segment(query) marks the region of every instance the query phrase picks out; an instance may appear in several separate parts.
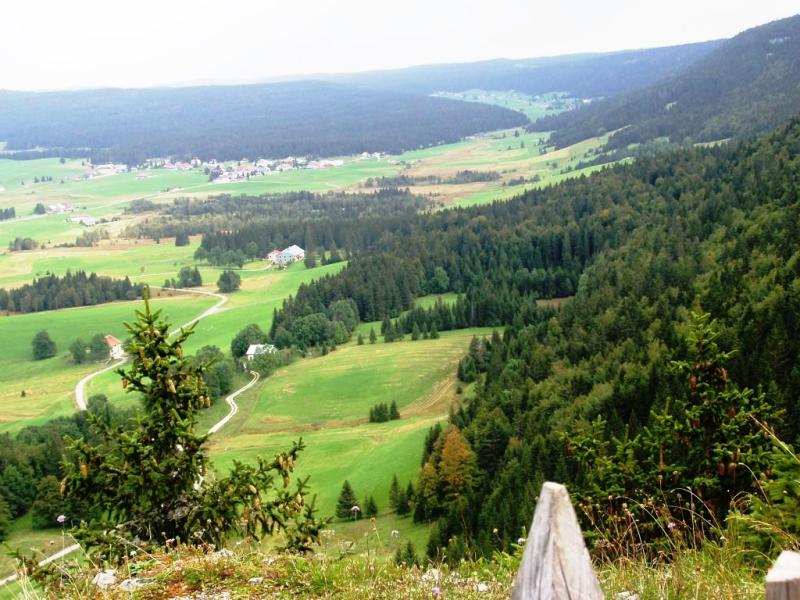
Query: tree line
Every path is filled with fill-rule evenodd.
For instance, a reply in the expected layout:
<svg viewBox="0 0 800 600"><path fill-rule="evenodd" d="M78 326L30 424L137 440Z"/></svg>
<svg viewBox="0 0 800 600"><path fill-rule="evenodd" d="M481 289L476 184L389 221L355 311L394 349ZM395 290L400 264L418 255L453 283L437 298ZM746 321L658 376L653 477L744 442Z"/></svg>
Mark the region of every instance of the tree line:
<svg viewBox="0 0 800 600"><path fill-rule="evenodd" d="M87 275L84 271L68 272L64 276L50 275L34 279L33 283L9 290L0 289L0 310L25 313L93 305L120 300L132 300L141 297L143 285L131 283L128 277L117 279L92 273Z"/></svg>
<svg viewBox="0 0 800 600"><path fill-rule="evenodd" d="M389 222L370 253L355 253L345 270L305 285L275 314L272 333L346 298L354 302L361 320L370 321L407 312L418 295L446 290L463 293L468 323L503 326L503 333L473 344L459 371L465 382L476 381L475 396L451 416L449 425L428 443L414 510L420 520L436 522L428 553L455 557L509 548L529 522L541 482L548 479L567 482L581 499L607 488L614 499L604 512L623 518L622 494L639 494L641 478L659 477L658 456L640 435L652 439L661 424L693 414L700 391L720 413L698 416L698 431L707 431L713 463L688 455L693 446L674 446L663 460L676 466L668 485L704 488L709 514L722 519L728 512L727 489L746 493L785 475L775 474L779 461L765 458L765 438L740 416L748 413L763 419L783 439L795 444L800 433L797 362L800 357L797 283L800 171L800 120L756 142L712 148L693 148L641 160L524 195L507 203L412 217L402 226ZM690 311L698 306L718 318L718 333L691 321ZM575 295L557 314L537 306L536 298ZM721 352L697 358L697 340L714 339ZM603 459L602 467L568 440L581 440ZM403 317L404 330L430 316L414 310ZM744 457L759 468L752 475L735 467ZM737 454L725 427L744 445ZM677 510L673 526L684 527L687 519ZM669 529L661 522L650 533L656 537ZM691 373L697 363L709 373ZM695 341L686 343L690 329Z"/></svg>

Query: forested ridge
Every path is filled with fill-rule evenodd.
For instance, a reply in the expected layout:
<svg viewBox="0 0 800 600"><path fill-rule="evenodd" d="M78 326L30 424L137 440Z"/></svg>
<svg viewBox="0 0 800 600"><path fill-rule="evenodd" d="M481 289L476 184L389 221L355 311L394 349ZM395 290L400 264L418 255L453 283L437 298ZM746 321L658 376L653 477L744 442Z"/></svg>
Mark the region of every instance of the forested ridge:
<svg viewBox="0 0 800 600"><path fill-rule="evenodd" d="M395 153L430 145L453 142L471 134L523 125L528 120L520 113L500 107L461 102L394 91L373 90L316 81L271 84L140 89L116 89L39 93L0 91L0 140L7 141L7 150L52 149L87 149L94 163L110 161L139 164L151 157L167 157L230 160L310 155L329 156L381 151Z"/></svg>
<svg viewBox="0 0 800 600"><path fill-rule="evenodd" d="M429 436L415 498L415 519L437 521L428 552L451 557L509 547L529 523L539 486L546 478L566 482L580 500L599 490L609 495L608 515L621 508L620 494L643 495L697 484L712 515L726 515L724 487L745 492L775 476L764 443L753 425L739 415L751 414L765 420L786 442L796 442L800 431L800 282L800 120L756 142L706 149L695 148L637 161L491 206L423 215L387 225L370 248L371 256L355 256L342 272L302 287L276 316L272 335L293 330L293 322L326 311L332 302L353 298L363 321L401 313L419 295L445 287L465 294L473 323L504 325L504 333L474 344L459 373L477 380L475 396L450 417L450 426ZM689 450L666 451L663 461L674 461L661 484L658 456L646 455L660 423L681 417L677 410L702 393L713 401L737 401L707 423L698 415L696 428L731 426L745 459L731 454L702 456L694 474ZM536 309L535 298L576 294L554 317ZM692 311L710 313L719 323L695 322L696 343L688 344ZM571 449L566 434L585 445ZM753 471L734 470L739 459ZM673 361L686 361L682 371Z"/></svg>
<svg viewBox="0 0 800 600"><path fill-rule="evenodd" d="M664 137L675 143L709 142L735 137L739 138L763 133L781 125L800 109L800 15L748 30L722 43L711 52L684 70L642 89L593 103L575 110L541 119L533 126L538 130L555 130L551 139L560 148L606 132L616 131L609 140L608 148L615 149Z"/></svg>
<svg viewBox="0 0 800 600"><path fill-rule="evenodd" d="M428 94L439 91L465 91L471 89L496 90L512 90L533 95L554 92L566 92L575 97L588 98L613 96L642 87L680 71L705 56L720 44L721 40L667 47L522 59L499 59L469 63L423 65L400 69L325 76L329 80L350 84Z"/></svg>

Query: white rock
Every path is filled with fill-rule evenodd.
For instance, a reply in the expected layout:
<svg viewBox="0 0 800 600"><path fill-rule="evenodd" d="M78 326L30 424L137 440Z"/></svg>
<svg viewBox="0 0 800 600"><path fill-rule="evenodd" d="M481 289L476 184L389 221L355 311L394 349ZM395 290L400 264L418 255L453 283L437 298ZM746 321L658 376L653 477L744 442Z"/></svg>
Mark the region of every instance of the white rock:
<svg viewBox="0 0 800 600"><path fill-rule="evenodd" d="M116 580L116 569L108 569L95 575L92 582L96 586L104 589L109 587L115 584Z"/></svg>
<svg viewBox="0 0 800 600"><path fill-rule="evenodd" d="M141 588L150 583L151 583L152 579L135 578L131 578L123 581L119 584L118 588L123 591L132 592Z"/></svg>
<svg viewBox="0 0 800 600"><path fill-rule="evenodd" d="M627 591L618 593L614 595L615 600L639 600L639 595L632 592Z"/></svg>
<svg viewBox="0 0 800 600"><path fill-rule="evenodd" d="M263 581L263 577L258 576L260 577L253 577L248 580L248 582L252 585L258 585L262 583Z"/></svg>

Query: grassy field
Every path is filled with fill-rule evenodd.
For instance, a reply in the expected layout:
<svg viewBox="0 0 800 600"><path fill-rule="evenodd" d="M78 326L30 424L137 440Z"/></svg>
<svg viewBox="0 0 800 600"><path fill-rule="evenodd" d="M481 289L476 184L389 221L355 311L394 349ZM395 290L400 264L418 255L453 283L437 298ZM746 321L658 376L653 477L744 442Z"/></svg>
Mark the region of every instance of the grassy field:
<svg viewBox="0 0 800 600"><path fill-rule="evenodd" d="M232 338L245 326L255 322L268 332L274 308L279 308L286 297L295 293L299 286L327 274L338 272L346 263L338 263L307 270L302 263L296 263L285 270L256 272L241 272L242 286L239 291L229 294L229 300L219 312L203 320L196 328L196 332L188 341L185 348L190 354L206 345L215 345L228 354ZM122 392L118 377L112 371L99 376L89 383L89 394L104 393L113 401L126 402L134 402L130 397ZM200 269L204 279L208 284L203 289L214 292L219 269ZM159 280L154 276L154 284Z"/></svg>
<svg viewBox="0 0 800 600"><path fill-rule="evenodd" d="M564 170L589 156L588 152L605 142L602 138L593 139L557 152L545 147L546 133L527 133L520 129L475 136L457 143L431 147L381 159L364 161L347 158L344 165L320 170L301 169L257 177L242 182L211 184L201 170L182 171L158 169L143 174L135 172L75 180L86 168L78 161L68 161L61 165L57 158L26 161L0 160L0 208L14 207L19 218L0 222L0 248L15 237L30 237L47 247L73 242L86 228L79 224L69 223L65 215L32 215L35 203L69 202L79 211L101 220L99 226L111 231L112 237L146 216L126 214L124 210L134 198L147 198L157 202L169 202L178 197L206 197L217 194L260 194L304 190L321 192L333 190L354 191L362 189L366 179L397 174L453 176L458 170L497 170L503 175L499 182L418 186L413 190L446 205L457 203L476 204L510 196L522 191L519 180L538 176L542 183L552 183L561 178L581 174ZM531 100L513 95L494 99L501 103L526 103ZM553 103L553 98L533 100L537 111ZM54 181L33 183L33 177L52 176Z"/></svg>
<svg viewBox="0 0 800 600"><path fill-rule="evenodd" d="M98 306L0 317L0 337L5 341L0 346L0 432L8 431L13 432L26 425L35 424L54 417L71 413L74 409L74 387L81 378L100 367L96 364L75 365L69 357L68 346L79 336L87 340L97 333L110 334L122 339L127 334L122 322L133 320L134 310L140 307L140 302L117 302ZM152 306L162 309L172 322L183 323L198 315L215 302L213 298L180 296L172 298L155 298ZM58 355L49 359L33 361L30 341L40 330L46 330L57 345Z"/></svg>
<svg viewBox="0 0 800 600"><path fill-rule="evenodd" d="M446 416L450 407L459 397L456 393L455 370L473 335L491 333L488 329L452 331L437 340L427 340L357 345L351 343L323 357L301 360L279 371L241 399L239 413L212 441L212 455L217 466L226 470L234 460L250 460L259 454L270 455L302 436L308 447L301 457L298 475L309 475L323 516L332 514L343 481L348 478L359 498L374 494L381 512L387 511L389 485L394 473L404 484L415 478L421 456L422 441L429 427ZM370 407L379 402L388 402L397 401L402 420L370 425L367 418Z"/></svg>

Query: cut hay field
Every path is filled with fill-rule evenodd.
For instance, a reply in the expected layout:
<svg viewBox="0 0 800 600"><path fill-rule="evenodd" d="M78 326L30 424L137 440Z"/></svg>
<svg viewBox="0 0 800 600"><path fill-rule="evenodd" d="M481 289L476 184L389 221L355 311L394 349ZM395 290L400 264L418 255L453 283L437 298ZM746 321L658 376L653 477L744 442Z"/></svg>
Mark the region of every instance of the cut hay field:
<svg viewBox="0 0 800 600"><path fill-rule="evenodd" d="M416 477L421 458L422 442L429 427L446 417L451 406L459 399L455 377L457 363L466 351L473 335L489 335L491 329L471 329L450 332L439 339L358 345L352 343L324 356L298 361L280 370L240 399L239 412L225 428L212 438L212 456L217 467L225 470L236 460L252 460L259 454L271 455L301 437L308 446L299 460L298 475L310 477L322 516L331 515L344 479L349 480L359 498L374 494L381 512L387 511L389 485L395 473L404 484ZM387 423L368 423L369 408L377 403L396 401L403 418Z"/></svg>

